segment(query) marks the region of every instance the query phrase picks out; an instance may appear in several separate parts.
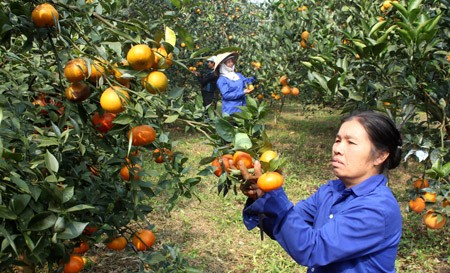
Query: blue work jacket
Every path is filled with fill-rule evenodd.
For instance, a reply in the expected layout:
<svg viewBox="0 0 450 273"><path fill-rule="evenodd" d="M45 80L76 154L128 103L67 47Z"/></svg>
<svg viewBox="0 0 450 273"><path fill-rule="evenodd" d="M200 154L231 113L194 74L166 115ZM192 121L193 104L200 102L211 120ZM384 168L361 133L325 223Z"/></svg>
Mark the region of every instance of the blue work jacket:
<svg viewBox="0 0 450 273"><path fill-rule="evenodd" d="M233 81L226 77L222 75L218 78L217 82L217 86L219 89L222 96L222 113L226 113L226 114L230 115L235 112L240 112L241 110L237 106L246 106L246 98L244 92L245 85L252 83L255 79L251 77L249 78L244 77L241 73L235 73L239 76L239 80Z"/></svg>
<svg viewBox="0 0 450 273"><path fill-rule="evenodd" d="M358 273L395 272L395 261L402 230L402 217L398 203L387 185L387 178L383 175L376 175L347 190L341 180L333 180L320 187L317 192L305 200L301 201L294 206L288 199L283 189L274 190L265 194L255 201L249 198L243 212L244 223L248 229L252 229L258 225L258 218L262 217L263 231L273 239L277 240L280 244L297 263L308 267L308 272Z"/></svg>

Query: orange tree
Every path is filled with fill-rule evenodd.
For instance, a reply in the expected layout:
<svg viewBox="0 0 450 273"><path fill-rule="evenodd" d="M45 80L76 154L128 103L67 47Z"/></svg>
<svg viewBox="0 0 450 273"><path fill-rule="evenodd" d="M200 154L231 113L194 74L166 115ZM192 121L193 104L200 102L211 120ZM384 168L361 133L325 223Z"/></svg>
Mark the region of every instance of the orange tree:
<svg viewBox="0 0 450 273"><path fill-rule="evenodd" d="M80 238L96 243L121 234L130 239L136 231L127 225L134 220L141 220L139 225L149 226L145 216L153 210L144 200L159 194L169 195L167 208L171 210L179 196L191 197L190 189L200 181L200 177L187 177L186 156L176 151L167 126L176 121L201 128L202 124L194 121L194 117L203 110L183 98L184 88L170 83L165 91L158 83L149 83L148 76L151 71L159 71L171 77L172 65L184 66L177 59L176 35L161 15L167 4L147 4L147 10L159 11L148 21L139 20L134 9L122 1L68 1L49 2L56 12L32 13L38 1L3 1L0 5L1 44L0 57L0 123L0 172L3 178L0 188L0 239L2 243L0 262L2 268L21 265L32 271L38 266L61 271ZM149 45L153 59L150 66L129 66L128 62L134 56L126 56L132 47L139 44ZM158 264L164 269L178 255L176 249L164 246L161 255L140 255L143 261ZM164 164L157 166L151 158L155 149L167 149L173 151L170 157L163 157ZM120 171L125 165L134 176L128 181L121 178ZM66 65L76 58L75 66ZM142 129L142 125L153 129ZM176 255L164 255L169 252Z"/></svg>

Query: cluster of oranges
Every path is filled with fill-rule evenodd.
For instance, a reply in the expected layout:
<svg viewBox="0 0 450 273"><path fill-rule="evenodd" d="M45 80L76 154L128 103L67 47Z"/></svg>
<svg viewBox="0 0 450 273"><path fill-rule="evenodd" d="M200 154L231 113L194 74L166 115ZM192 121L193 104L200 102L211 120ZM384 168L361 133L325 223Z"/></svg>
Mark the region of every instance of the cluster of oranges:
<svg viewBox="0 0 450 273"><path fill-rule="evenodd" d="M419 178L413 182L412 186L416 194L416 198L409 201L409 206L410 210L416 213L422 213L426 208L426 203L436 203L436 192L424 191L426 189L430 186L428 180L424 178ZM439 229L443 227L446 223L446 219L445 215L437 212L432 209L428 209L423 216L424 222L427 227L431 229ZM442 205L444 208L450 205L450 201L444 198Z"/></svg>
<svg viewBox="0 0 450 273"><path fill-rule="evenodd" d="M232 171L232 163L236 168L242 164L248 169L252 169L254 166L254 159L251 154L244 151L237 151L233 154L225 154L220 157L215 158L211 164L215 168L214 173L219 178L224 172L229 173ZM265 192L271 191L279 188L283 185L284 181L283 176L279 172L275 171L268 171L261 175L257 180L257 184L260 189ZM259 160L264 164L269 164L273 160L278 158L278 153L272 150L267 150L261 154Z"/></svg>
<svg viewBox="0 0 450 273"><path fill-rule="evenodd" d="M301 47L306 49L307 47L308 49L308 41L310 34L309 32L305 30L305 31L302 32L301 36L301 40L300 45Z"/></svg>
<svg viewBox="0 0 450 273"><path fill-rule="evenodd" d="M284 76L281 76L279 82L282 87L281 88L281 93L286 96L289 95L298 96L300 91L297 87L293 87L289 85L288 81L289 81L288 77L286 75L282 75ZM277 100L276 96L275 99Z"/></svg>

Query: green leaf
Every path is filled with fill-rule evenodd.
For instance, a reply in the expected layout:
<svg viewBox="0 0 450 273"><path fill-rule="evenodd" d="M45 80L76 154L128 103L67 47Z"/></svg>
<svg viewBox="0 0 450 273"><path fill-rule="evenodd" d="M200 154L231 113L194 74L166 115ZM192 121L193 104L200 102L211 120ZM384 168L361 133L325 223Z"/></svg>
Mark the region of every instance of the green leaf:
<svg viewBox="0 0 450 273"><path fill-rule="evenodd" d="M176 43L176 35L174 31L168 27L166 25L165 30L165 41L170 44L174 47L175 47Z"/></svg>
<svg viewBox="0 0 450 273"><path fill-rule="evenodd" d="M57 217L54 213L50 212L45 212L37 214L30 220L28 224L28 228L33 231L42 231L50 228L54 226L55 222L57 221Z"/></svg>
<svg viewBox="0 0 450 273"><path fill-rule="evenodd" d="M17 215L18 215L26 208L29 203L30 199L31 201L31 196L27 194L17 194L13 196L10 201L10 209Z"/></svg>
<svg viewBox="0 0 450 273"><path fill-rule="evenodd" d="M58 172L59 167L59 163L55 156L52 154L47 150L45 156L45 164L47 169L55 173Z"/></svg>
<svg viewBox="0 0 450 273"><path fill-rule="evenodd" d="M68 240L76 238L81 235L84 229L88 224L86 221L86 223L78 222L68 222L70 223L66 223L66 227L64 231L60 233L57 234L57 238L60 239L64 240Z"/></svg>
<svg viewBox="0 0 450 273"><path fill-rule="evenodd" d="M12 220L16 220L17 219L17 215L12 211L9 209L4 205L0 205L0 218Z"/></svg>
<svg viewBox="0 0 450 273"><path fill-rule="evenodd" d="M449 175L450 173L450 162L448 162L442 166L442 171L441 169L443 176L444 177L445 177Z"/></svg>
<svg viewBox="0 0 450 273"><path fill-rule="evenodd" d="M167 117L164 121L164 123L172 123L176 121L178 119L179 115L177 114L173 115L171 115Z"/></svg>
<svg viewBox="0 0 450 273"><path fill-rule="evenodd" d="M243 133L237 133L235 136L234 142L234 146L236 150L247 150L251 148L252 146L252 144L251 140L247 134Z"/></svg>
<svg viewBox="0 0 450 273"><path fill-rule="evenodd" d="M64 188L64 189L62 193L61 203L65 203L71 200L74 195L74 187L72 186L71 186Z"/></svg>
<svg viewBox="0 0 450 273"><path fill-rule="evenodd" d="M216 118L214 121L214 125L217 133L222 139L230 143L234 140L234 127L226 120L222 118Z"/></svg>
<svg viewBox="0 0 450 273"><path fill-rule="evenodd" d="M94 209L95 207L90 205L80 204L67 209L66 212L71 212L83 210L90 209Z"/></svg>
<svg viewBox="0 0 450 273"><path fill-rule="evenodd" d="M408 3L407 8L408 6L408 11L410 12L415 9L419 8L422 2L422 0L410 0Z"/></svg>
<svg viewBox="0 0 450 273"><path fill-rule="evenodd" d="M30 193L30 190L28 184L23 180L18 177L14 176L12 176L11 179L12 182L19 188L23 191L27 193Z"/></svg>
<svg viewBox="0 0 450 273"><path fill-rule="evenodd" d="M384 27L387 23L387 21L383 21L376 23L371 29L368 35L370 37L371 37L373 33L377 32L380 28Z"/></svg>

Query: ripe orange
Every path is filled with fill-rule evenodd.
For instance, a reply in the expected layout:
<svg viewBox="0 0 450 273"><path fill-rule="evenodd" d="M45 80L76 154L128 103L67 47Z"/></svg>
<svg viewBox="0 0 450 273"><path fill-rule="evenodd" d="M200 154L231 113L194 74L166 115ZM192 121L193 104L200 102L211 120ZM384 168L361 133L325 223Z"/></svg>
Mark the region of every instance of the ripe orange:
<svg viewBox="0 0 450 273"><path fill-rule="evenodd" d="M301 47L306 49L307 48L308 48L307 42L305 40L301 40L300 45Z"/></svg>
<svg viewBox="0 0 450 273"><path fill-rule="evenodd" d="M122 250L126 248L127 244L128 243L126 238L122 236L120 236L118 237L112 238L106 245L107 248L113 250L118 250L118 251Z"/></svg>
<svg viewBox="0 0 450 273"><path fill-rule="evenodd" d="M156 133L155 129L151 126L147 125L141 125L134 127L129 131L127 135L129 141L132 133L132 145L135 146L145 146L153 142L156 138Z"/></svg>
<svg viewBox="0 0 450 273"><path fill-rule="evenodd" d="M183 41L180 45L182 48L186 47L186 45Z"/></svg>
<svg viewBox="0 0 450 273"><path fill-rule="evenodd" d="M126 90L119 86L112 86L108 88L102 93L102 94L100 98L100 104L103 109L107 112L114 113L119 113L125 110L125 106L130 98L129 94Z"/></svg>
<svg viewBox="0 0 450 273"><path fill-rule="evenodd" d="M76 254L71 254L69 260L64 266L63 272L66 273L77 273L84 269L84 261L82 257Z"/></svg>
<svg viewBox="0 0 450 273"><path fill-rule="evenodd" d="M263 100L264 99L264 95L262 94L258 94L257 96L258 100Z"/></svg>
<svg viewBox="0 0 450 273"><path fill-rule="evenodd" d="M289 95L291 93L291 89L288 85L284 85L281 89L281 93L284 95Z"/></svg>
<svg viewBox="0 0 450 273"><path fill-rule="evenodd" d="M283 177L280 173L276 172L266 172L259 177L257 181L257 184L260 189L265 192L271 191L279 188L283 185L284 181Z"/></svg>
<svg viewBox="0 0 450 273"><path fill-rule="evenodd" d="M425 200L423 198L419 197L418 197L414 200L411 199L409 202L409 208L413 211L417 213L422 213L426 206L425 204Z"/></svg>
<svg viewBox="0 0 450 273"><path fill-rule="evenodd" d="M423 197L426 202L430 202L435 203L436 201L436 193L434 192L425 192L423 195Z"/></svg>
<svg viewBox="0 0 450 273"><path fill-rule="evenodd" d="M446 199L444 199L442 203L442 207L444 208L448 206L450 206L450 200Z"/></svg>
<svg viewBox="0 0 450 273"><path fill-rule="evenodd" d="M89 97L91 93L90 89L88 85L82 81L78 81L80 82L73 82L66 88L65 93L66 97L69 101L76 102L81 102L85 100Z"/></svg>
<svg viewBox="0 0 450 273"><path fill-rule="evenodd" d="M130 170L132 170L133 174L133 180L135 181L140 179L139 173L142 169L142 167L138 164L136 164L132 166L126 165L121 168L120 173L121 178L125 180L126 181L130 181L131 177L130 176Z"/></svg>
<svg viewBox="0 0 450 273"><path fill-rule="evenodd" d="M236 151L233 155L233 161L236 167L239 168L239 162L242 161L244 162L244 166L248 169L253 167L253 159L251 155L245 152L241 151Z"/></svg>
<svg viewBox="0 0 450 273"><path fill-rule="evenodd" d="M216 167L215 171L214 169L214 174L218 177L220 177L222 174L223 173L220 161L219 162L219 158L217 158L213 160L211 164L214 167Z"/></svg>
<svg viewBox="0 0 450 273"><path fill-rule="evenodd" d="M89 76L89 81L93 83L95 83L104 75L106 71L104 66L97 60L96 60L91 63L91 72Z"/></svg>
<svg viewBox="0 0 450 273"><path fill-rule="evenodd" d="M440 213L434 212L435 211L431 209L427 211L423 217L425 224L428 228L433 229L439 229L443 227L445 225L446 221L446 217L445 215Z"/></svg>
<svg viewBox="0 0 450 273"><path fill-rule="evenodd" d="M281 95L280 94L276 94L274 97L275 100L280 100L281 99Z"/></svg>
<svg viewBox="0 0 450 273"><path fill-rule="evenodd" d="M172 64L173 54L171 53L168 54L164 46L160 46L154 53L155 58L155 62L153 66L154 68L167 69ZM159 64L161 58L164 58L164 63L162 60L160 66Z"/></svg>
<svg viewBox="0 0 450 273"><path fill-rule="evenodd" d="M75 254L83 254L89 250L90 248L88 243L84 241L81 241L78 245L78 246L73 249L72 253Z"/></svg>
<svg viewBox="0 0 450 273"><path fill-rule="evenodd" d="M282 75L284 76L281 76L279 81L281 85L288 85L288 77L286 75Z"/></svg>
<svg viewBox="0 0 450 273"><path fill-rule="evenodd" d="M154 54L150 47L147 45L143 44L139 44L134 46L128 51L126 59L131 67L136 70L145 70L151 68L154 64L155 59Z"/></svg>
<svg viewBox="0 0 450 273"><path fill-rule="evenodd" d="M298 96L300 91L299 88L295 87L292 87L291 90L291 94L294 96Z"/></svg>
<svg viewBox="0 0 450 273"><path fill-rule="evenodd" d="M31 18L36 27L51 27L55 25L59 18L59 15L57 11L54 7L54 6L48 3L44 3L35 7L33 11L32 10Z"/></svg>
<svg viewBox="0 0 450 273"><path fill-rule="evenodd" d="M260 157L260 161L263 162L269 163L270 161L278 156L277 152L272 150L268 150L264 152L263 152L261 156Z"/></svg>
<svg viewBox="0 0 450 273"><path fill-rule="evenodd" d="M101 115L97 112L95 112L92 118L92 122L94 126L99 132L106 133L114 126L113 121L117 114L105 112Z"/></svg>
<svg viewBox="0 0 450 273"><path fill-rule="evenodd" d="M155 158L155 162L158 163L162 163L164 162L164 158L163 155L165 154L167 158L169 161L172 160L173 153L174 152L166 148L163 148L163 152L160 151L160 149L155 149L153 152L153 157Z"/></svg>
<svg viewBox="0 0 450 273"><path fill-rule="evenodd" d="M303 31L301 35L301 39L307 41L309 38L310 33L307 31Z"/></svg>
<svg viewBox="0 0 450 273"><path fill-rule="evenodd" d="M135 247L140 251L144 251L150 248L154 243L156 239L154 233L150 230L145 229L137 232L135 234L132 239L132 242Z"/></svg>
<svg viewBox="0 0 450 273"><path fill-rule="evenodd" d="M159 71L153 71L148 74L148 76L143 79L143 84L146 90L151 93L155 94L159 92L163 92L167 89L168 85L168 79L166 75L163 72Z"/></svg>
<svg viewBox="0 0 450 273"><path fill-rule="evenodd" d="M98 231L98 227L93 225L90 225L86 226L82 233L83 234L89 236Z"/></svg>
<svg viewBox="0 0 450 273"><path fill-rule="evenodd" d="M413 188L418 189L428 188L429 187L429 183L427 179L420 178L416 180L413 183Z"/></svg>
<svg viewBox="0 0 450 273"><path fill-rule="evenodd" d="M69 82L76 82L84 80L89 77L87 64L86 63L82 58L77 58L71 60L67 62L64 68L64 74L66 78Z"/></svg>

